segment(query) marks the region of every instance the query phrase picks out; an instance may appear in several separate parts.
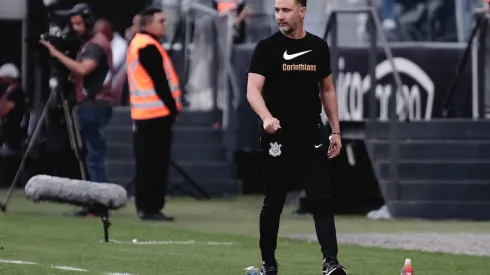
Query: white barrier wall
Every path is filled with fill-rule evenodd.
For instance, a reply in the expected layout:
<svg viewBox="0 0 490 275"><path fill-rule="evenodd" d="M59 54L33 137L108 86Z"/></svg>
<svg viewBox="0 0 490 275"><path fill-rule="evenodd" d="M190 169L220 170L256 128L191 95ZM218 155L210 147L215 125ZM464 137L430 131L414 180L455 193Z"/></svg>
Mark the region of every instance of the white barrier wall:
<svg viewBox="0 0 490 275"><path fill-rule="evenodd" d="M22 20L25 18L26 10L26 4L27 0L0 0L0 19L13 19Z"/></svg>

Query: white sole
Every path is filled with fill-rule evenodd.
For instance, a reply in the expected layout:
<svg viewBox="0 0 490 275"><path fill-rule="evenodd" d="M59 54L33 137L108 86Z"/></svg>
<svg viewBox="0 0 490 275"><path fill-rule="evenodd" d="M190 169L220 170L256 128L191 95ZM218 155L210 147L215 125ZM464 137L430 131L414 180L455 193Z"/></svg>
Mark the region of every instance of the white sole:
<svg viewBox="0 0 490 275"><path fill-rule="evenodd" d="M337 271L340 269L335 269L327 273L324 272L325 275L329 275L333 274L333 272ZM347 270L346 272L345 268L341 268L344 272L346 275L347 275Z"/></svg>

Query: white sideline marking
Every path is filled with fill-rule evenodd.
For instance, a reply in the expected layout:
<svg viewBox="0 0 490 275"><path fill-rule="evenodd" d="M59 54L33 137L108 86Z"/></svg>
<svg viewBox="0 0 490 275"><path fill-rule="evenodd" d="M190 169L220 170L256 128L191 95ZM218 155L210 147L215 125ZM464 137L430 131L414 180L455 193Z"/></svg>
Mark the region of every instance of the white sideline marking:
<svg viewBox="0 0 490 275"><path fill-rule="evenodd" d="M83 272L90 271L85 269L72 267L66 266L52 266L52 268L57 269L63 270L78 271Z"/></svg>
<svg viewBox="0 0 490 275"><path fill-rule="evenodd" d="M156 244L169 244L184 245L193 244L197 243L193 240L188 240L190 241L148 241L141 242L139 241L133 242L131 243L141 245Z"/></svg>
<svg viewBox="0 0 490 275"><path fill-rule="evenodd" d="M117 240L111 239L109 239L109 243L124 243L122 242ZM105 243L105 240L100 240L99 243Z"/></svg>
<svg viewBox="0 0 490 275"><path fill-rule="evenodd" d="M20 264L29 265L36 265L37 263L27 261L15 260L8 260L0 259L0 263ZM72 267L68 266L52 266L52 268L56 269L73 271L86 272L90 271L86 269ZM103 274L110 275L137 275L135 274L127 273L111 272L106 272Z"/></svg>
<svg viewBox="0 0 490 275"><path fill-rule="evenodd" d="M233 245L233 243L229 242L218 242L210 241L201 243L194 241L196 240L180 241L136 241L138 240L131 242L126 242L126 243L138 245L173 245L171 244L178 245L184 245L197 244L218 245Z"/></svg>
<svg viewBox="0 0 490 275"><path fill-rule="evenodd" d="M34 265L37 263L27 261L13 260L6 260L0 259L0 263L4 263L21 264L30 265Z"/></svg>
<svg viewBox="0 0 490 275"><path fill-rule="evenodd" d="M209 242L206 244L211 245L233 245L233 243L229 242Z"/></svg>

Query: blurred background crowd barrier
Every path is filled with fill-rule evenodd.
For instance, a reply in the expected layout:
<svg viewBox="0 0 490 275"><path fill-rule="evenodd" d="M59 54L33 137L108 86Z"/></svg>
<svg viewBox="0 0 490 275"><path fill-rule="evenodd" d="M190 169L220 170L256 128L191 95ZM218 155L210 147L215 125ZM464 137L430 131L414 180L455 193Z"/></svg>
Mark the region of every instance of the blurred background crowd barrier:
<svg viewBox="0 0 490 275"><path fill-rule="evenodd" d="M306 30L329 41L332 55L332 65L338 98L344 149L340 157L331 162L336 212L366 214L383 206L383 213L371 212L370 217L394 217L489 219L490 191L490 126L490 86L484 79L490 73L488 47L488 4L482 0L315 0L308 2L308 12L305 23ZM104 1L88 1L97 16L108 18L123 37L137 11L149 4L162 8L167 18L168 33L163 44L171 53L185 96L186 108L174 130L173 156L192 177L214 196L261 193L258 122L246 99L247 68L252 51L259 40L278 30L274 20L273 0L245 0L248 12L243 24L235 24L238 13L219 14L214 8L212 0L168 0L150 1L108 0ZM35 115L43 105L48 92L46 62L34 57L34 45L26 44L26 39L44 31L47 22L41 0L3 0L0 4L0 36L7 38L0 48L0 64L12 62L20 68L31 115ZM127 106L117 107L106 134L109 145L109 175L111 181L124 185L133 173L131 123ZM180 174L174 171L170 176L173 184L180 187L174 195L192 191ZM0 168L3 172L2 187L9 184L8 168ZM65 1L67 6L81 1ZM15 167L15 161L7 164Z"/></svg>

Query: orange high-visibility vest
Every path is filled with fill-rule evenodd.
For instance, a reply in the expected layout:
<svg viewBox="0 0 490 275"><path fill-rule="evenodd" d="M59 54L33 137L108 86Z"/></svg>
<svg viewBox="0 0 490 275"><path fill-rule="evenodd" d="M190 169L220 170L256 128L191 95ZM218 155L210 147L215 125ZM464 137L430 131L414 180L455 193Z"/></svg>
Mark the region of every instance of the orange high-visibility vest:
<svg viewBox="0 0 490 275"><path fill-rule="evenodd" d="M130 102L131 118L134 120L146 120L170 115L170 110L160 98L156 92L153 81L139 61L139 50L149 45L155 45L160 52L163 60L164 69L172 95L175 100L178 111L182 109L181 99L180 101L181 93L178 77L171 60L161 44L149 35L137 33L131 42L127 52L127 71L130 94Z"/></svg>
<svg viewBox="0 0 490 275"><path fill-rule="evenodd" d="M236 4L236 0L217 0L217 10L220 12L226 12L235 8L236 8L237 2Z"/></svg>

